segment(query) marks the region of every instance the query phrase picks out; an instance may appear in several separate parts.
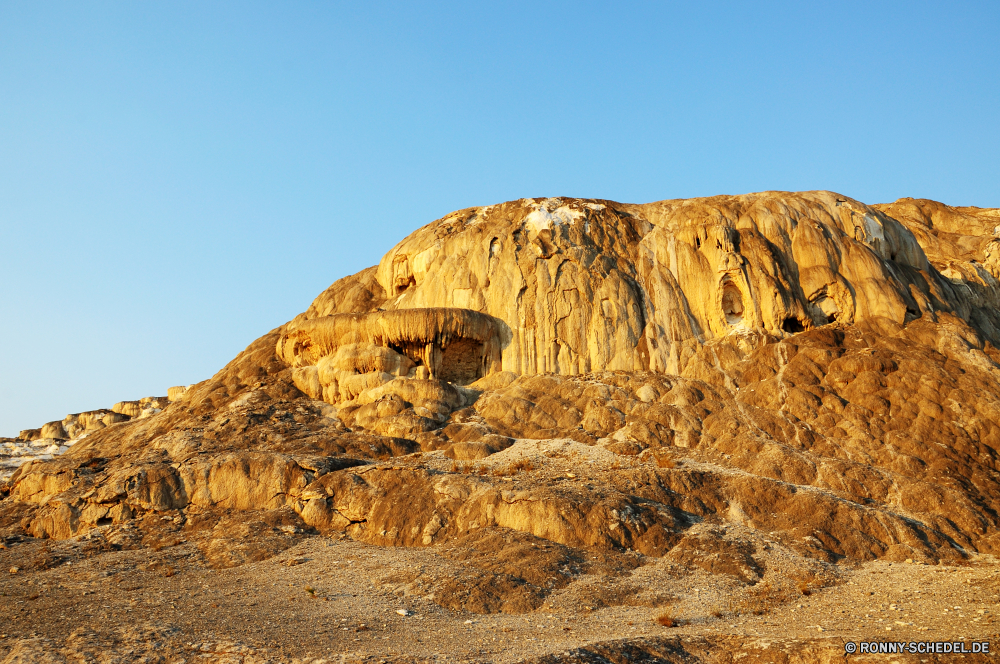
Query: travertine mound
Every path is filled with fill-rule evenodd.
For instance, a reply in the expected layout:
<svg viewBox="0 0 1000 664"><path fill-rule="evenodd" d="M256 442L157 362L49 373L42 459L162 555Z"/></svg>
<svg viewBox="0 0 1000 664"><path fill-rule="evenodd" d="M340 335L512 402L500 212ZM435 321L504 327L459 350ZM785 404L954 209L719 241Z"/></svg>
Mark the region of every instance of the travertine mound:
<svg viewBox="0 0 1000 664"><path fill-rule="evenodd" d="M50 422L37 429L22 430L15 439L0 438L0 481L9 478L17 467L29 461L51 459L54 455L63 453L91 433L109 426L134 419L148 418L162 411L170 401L178 400L188 387L170 387L171 397L146 397L136 401L119 402L110 409L101 409L67 415L63 420Z"/></svg>
<svg viewBox="0 0 1000 664"><path fill-rule="evenodd" d="M163 541L163 529L196 543L207 566L229 567L267 558L313 534L346 535L358 542L439 552L465 568L431 592L437 605L484 612L536 611L560 588L594 606L613 606L653 595L618 582L584 582L600 557L609 580L662 560L679 574L709 574L749 593L777 569L806 569L823 584L837 581L841 561L961 562L978 553L1000 553L1000 281L1000 212L910 200L872 207L829 192L769 193L635 205L571 199L528 199L456 212L411 234L373 267L331 285L301 316L261 337L209 381L175 392L163 411L142 416L153 403L121 402L112 409L49 424L32 436L72 437L76 426L92 432L59 457L23 465L1 489L0 530L20 536L63 539L101 535L111 546L140 547Z"/></svg>
<svg viewBox="0 0 1000 664"><path fill-rule="evenodd" d="M551 373L571 375L601 370L648 370L680 374L695 345L739 331L759 330L777 337L838 321L844 324L882 318L900 325L925 313L966 311L962 288L933 269L913 232L883 211L828 192L768 193L633 205L571 199L529 199L454 213L411 234L382 258L375 278L386 299L379 307L386 310L452 306L488 313L510 326L512 341L503 348L502 369L519 374Z"/></svg>
<svg viewBox="0 0 1000 664"><path fill-rule="evenodd" d="M769 193L633 205L571 199L528 199L456 212L415 232L387 253L376 270L362 272L331 287L280 337L278 355L297 371L295 384L312 396L336 404L389 381L392 376L439 377L462 385L492 372L575 375L607 369L681 374L702 344L734 334L761 333L779 338L836 322L899 326L926 314L955 313L995 342L1000 334L995 310L1000 294L994 262L1000 256L990 223L998 220L990 211L956 210L939 205L925 214L917 203L893 204L929 243L936 259L943 245L961 247L946 262L932 265L913 232L884 211L829 192Z"/></svg>

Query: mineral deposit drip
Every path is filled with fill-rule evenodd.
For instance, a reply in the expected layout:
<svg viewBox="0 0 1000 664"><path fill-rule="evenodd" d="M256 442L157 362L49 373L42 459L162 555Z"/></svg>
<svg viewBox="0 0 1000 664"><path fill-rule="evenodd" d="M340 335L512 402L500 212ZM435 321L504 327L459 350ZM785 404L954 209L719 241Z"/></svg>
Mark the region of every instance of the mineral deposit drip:
<svg viewBox="0 0 1000 664"><path fill-rule="evenodd" d="M334 315L293 322L279 339L276 348L277 355L293 368L293 381L305 393L333 404L356 399L364 393L398 379L437 380L464 385L500 369L501 347L509 335L506 325L488 315L460 308L426 308Z"/></svg>

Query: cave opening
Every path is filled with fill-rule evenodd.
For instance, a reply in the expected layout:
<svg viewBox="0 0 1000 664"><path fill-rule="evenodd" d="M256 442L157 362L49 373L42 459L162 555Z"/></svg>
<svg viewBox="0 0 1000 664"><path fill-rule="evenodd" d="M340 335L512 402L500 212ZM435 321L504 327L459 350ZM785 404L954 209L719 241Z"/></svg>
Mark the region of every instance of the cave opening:
<svg viewBox="0 0 1000 664"><path fill-rule="evenodd" d="M822 318L814 315L812 320L817 321L825 320L825 324L830 324L836 321L840 314L840 309L835 301L827 295L825 289L812 299L812 304L819 312L814 311L814 314L818 313Z"/></svg>
<svg viewBox="0 0 1000 664"><path fill-rule="evenodd" d="M396 295L402 294L404 292L412 286L415 286L415 279L412 275L405 280L401 282L397 282L396 287Z"/></svg>
<svg viewBox="0 0 1000 664"><path fill-rule="evenodd" d="M783 322L782 329L786 332L792 334L803 332L805 328L801 321L795 317L786 317Z"/></svg>
<svg viewBox="0 0 1000 664"><path fill-rule="evenodd" d="M742 323L744 312L744 307L742 293L734 284L728 282L723 286L722 305L723 313L728 324L734 326Z"/></svg>
<svg viewBox="0 0 1000 664"><path fill-rule="evenodd" d="M483 364L483 343L474 339L458 338L450 341L446 347L442 348L441 365L437 377L448 382L461 385L466 385L476 380L484 375Z"/></svg>

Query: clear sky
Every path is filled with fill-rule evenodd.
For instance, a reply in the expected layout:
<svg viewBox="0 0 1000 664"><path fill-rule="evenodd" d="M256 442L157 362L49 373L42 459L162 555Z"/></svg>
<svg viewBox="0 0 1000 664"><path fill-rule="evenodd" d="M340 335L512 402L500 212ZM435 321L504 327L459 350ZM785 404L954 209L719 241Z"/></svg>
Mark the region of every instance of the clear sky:
<svg viewBox="0 0 1000 664"><path fill-rule="evenodd" d="M1000 2L606 2L401 3L377 2L0 2L0 436L124 399L165 394L167 387L207 379L255 338L293 317L333 280L371 265L408 232L455 209L530 196L580 196L632 202L766 190L831 189L872 204L907 196L933 198L952 205L1000 206Z"/></svg>

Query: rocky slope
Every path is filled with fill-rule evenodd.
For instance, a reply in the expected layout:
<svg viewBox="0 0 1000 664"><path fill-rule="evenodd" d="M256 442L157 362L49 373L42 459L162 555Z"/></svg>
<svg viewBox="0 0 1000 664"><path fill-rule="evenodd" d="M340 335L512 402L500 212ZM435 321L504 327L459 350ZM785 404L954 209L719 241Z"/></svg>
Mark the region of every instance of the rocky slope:
<svg viewBox="0 0 1000 664"><path fill-rule="evenodd" d="M180 386L170 388L167 397L146 397L139 400L118 402L110 409L102 409L67 415L64 419L49 422L36 429L22 430L16 438L0 438L0 480L8 480L17 468L30 461L45 461L65 452L71 447L96 431L121 422L151 417L162 411L170 401L178 399L188 388Z"/></svg>
<svg viewBox="0 0 1000 664"><path fill-rule="evenodd" d="M1000 319L999 211L952 207L914 199L872 207L829 192L769 193L634 205L571 199L528 199L456 212L411 234L372 268L336 282L294 320L260 338L210 380L196 384L154 416L107 423L55 458L24 463L1 487L0 528L14 563L43 541L68 541L69 549L32 568L38 572L118 551L184 550L194 568L223 569L257 564L319 535L373 548L406 547L424 564L447 559L450 572L424 577L418 594L441 611L487 615L556 612L563 616L619 607L673 608L700 625L778 610L797 598L842 584L859 567L895 562L987 566L999 549ZM733 598L729 604L686 609L694 582ZM690 641L672 661L712 660ZM617 628L574 643L630 636Z"/></svg>

